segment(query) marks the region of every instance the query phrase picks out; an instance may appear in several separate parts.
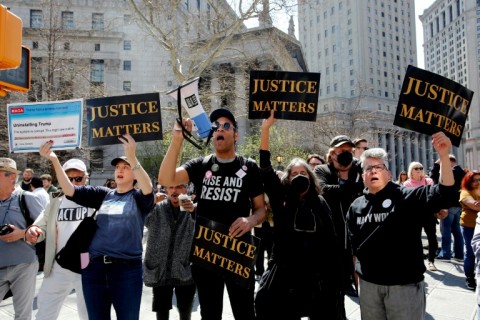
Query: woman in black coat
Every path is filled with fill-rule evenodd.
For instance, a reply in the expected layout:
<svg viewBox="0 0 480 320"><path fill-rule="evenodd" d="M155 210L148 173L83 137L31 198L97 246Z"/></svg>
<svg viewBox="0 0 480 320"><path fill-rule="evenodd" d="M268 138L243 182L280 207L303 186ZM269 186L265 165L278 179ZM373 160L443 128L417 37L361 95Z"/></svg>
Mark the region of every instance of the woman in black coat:
<svg viewBox="0 0 480 320"><path fill-rule="evenodd" d="M273 115L264 121L262 127L260 151L260 165L266 193L270 199L274 220L274 243L272 256L268 269L262 278L255 302L257 319L277 319L296 320L306 316L310 319L342 319L343 309L340 302L341 278L342 273L336 235L330 209L320 193L316 177L304 160L298 158L292 159L281 179L277 174L270 163L269 140L269 130L275 121Z"/></svg>

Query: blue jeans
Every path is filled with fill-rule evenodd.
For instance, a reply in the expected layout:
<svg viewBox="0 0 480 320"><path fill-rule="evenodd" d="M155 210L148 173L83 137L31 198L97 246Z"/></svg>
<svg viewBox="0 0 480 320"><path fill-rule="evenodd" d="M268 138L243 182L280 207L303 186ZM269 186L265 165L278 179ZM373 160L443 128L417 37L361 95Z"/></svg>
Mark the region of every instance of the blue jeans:
<svg viewBox="0 0 480 320"><path fill-rule="evenodd" d="M139 318L143 282L142 277L142 264L141 260L137 260L127 263L116 262L109 264L105 264L101 261L97 260L92 260L86 269L82 269L82 283L85 301L87 308L88 316L90 320L107 320L111 319L110 315L112 303L118 319L133 320Z"/></svg>
<svg viewBox="0 0 480 320"><path fill-rule="evenodd" d="M473 278L475 275L475 257L471 243L473 237L474 229L469 227L461 226L461 228L464 240L465 245L464 264L464 272L466 277L469 278Z"/></svg>
<svg viewBox="0 0 480 320"><path fill-rule="evenodd" d="M454 239L454 257L456 258L463 259L464 255L464 242L460 227L460 221L461 207L452 207L448 209L448 216L440 221L440 225L442 237L441 242L441 250L439 256L449 260L452 256L451 243L452 245L452 234Z"/></svg>

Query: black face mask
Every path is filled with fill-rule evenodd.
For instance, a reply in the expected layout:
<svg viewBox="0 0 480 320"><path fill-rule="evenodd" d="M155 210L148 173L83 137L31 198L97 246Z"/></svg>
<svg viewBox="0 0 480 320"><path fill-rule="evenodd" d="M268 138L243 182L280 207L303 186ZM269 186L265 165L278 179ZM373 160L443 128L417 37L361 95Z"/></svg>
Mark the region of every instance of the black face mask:
<svg viewBox="0 0 480 320"><path fill-rule="evenodd" d="M337 156L337 162L344 167L346 167L350 165L352 163L353 159L353 155L352 153L347 151L348 152L343 152Z"/></svg>
<svg viewBox="0 0 480 320"><path fill-rule="evenodd" d="M309 178L303 175L300 174L291 179L291 186L293 191L298 194L302 194L308 190L309 188L310 183Z"/></svg>

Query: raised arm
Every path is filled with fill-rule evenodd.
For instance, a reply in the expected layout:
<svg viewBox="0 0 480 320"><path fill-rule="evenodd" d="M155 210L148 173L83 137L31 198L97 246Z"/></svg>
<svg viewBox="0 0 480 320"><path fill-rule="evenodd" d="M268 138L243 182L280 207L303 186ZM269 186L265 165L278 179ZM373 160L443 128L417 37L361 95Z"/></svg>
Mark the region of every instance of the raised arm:
<svg viewBox="0 0 480 320"><path fill-rule="evenodd" d="M161 164L159 171L158 177L158 181L161 185L168 186L175 186L180 184L189 182L189 177L187 171L181 167L177 168L177 162L181 151L183 140L184 139L182 133L180 126L175 122L172 134L172 140L170 145ZM190 119L183 119L183 123L189 132L192 128L192 124Z"/></svg>
<svg viewBox="0 0 480 320"><path fill-rule="evenodd" d="M122 143L124 148L124 152L129 162L132 167L132 171L143 194L146 195L152 193L153 187L152 183L149 176L144 169L140 164L136 156L136 143L134 139L130 134L126 134L119 138Z"/></svg>
<svg viewBox="0 0 480 320"><path fill-rule="evenodd" d="M449 153L452 145L450 140L443 132L439 132L432 135L432 143L436 151L439 155L440 169L439 183L445 186L453 186L455 181L454 180L453 172L450 165Z"/></svg>
<svg viewBox="0 0 480 320"><path fill-rule="evenodd" d="M269 150L270 130L270 129L276 121L274 117L274 111L272 110L269 118L263 120L262 122L261 131L260 150Z"/></svg>
<svg viewBox="0 0 480 320"><path fill-rule="evenodd" d="M41 156L51 161L51 162L56 174L58 182L64 194L68 196L73 196L75 190L73 185L68 178L59 161L56 154L51 150L53 143L52 139L41 145L39 152Z"/></svg>

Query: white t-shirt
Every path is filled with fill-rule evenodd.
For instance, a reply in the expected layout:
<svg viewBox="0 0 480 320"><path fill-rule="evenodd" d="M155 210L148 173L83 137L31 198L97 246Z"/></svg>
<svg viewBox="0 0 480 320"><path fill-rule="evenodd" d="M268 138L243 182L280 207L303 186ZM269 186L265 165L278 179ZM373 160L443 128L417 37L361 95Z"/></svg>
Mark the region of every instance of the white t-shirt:
<svg viewBox="0 0 480 320"><path fill-rule="evenodd" d="M49 203L50 201L49 195L48 194L43 187L38 187L40 188L37 188L32 191L35 195L40 201L41 202L43 207L41 208L45 209Z"/></svg>
<svg viewBox="0 0 480 320"><path fill-rule="evenodd" d="M87 208L79 205L74 202L69 200L64 196L61 203L57 213L57 253L63 248L73 232L74 232L82 220L86 217L92 215L95 210L92 208Z"/></svg>

